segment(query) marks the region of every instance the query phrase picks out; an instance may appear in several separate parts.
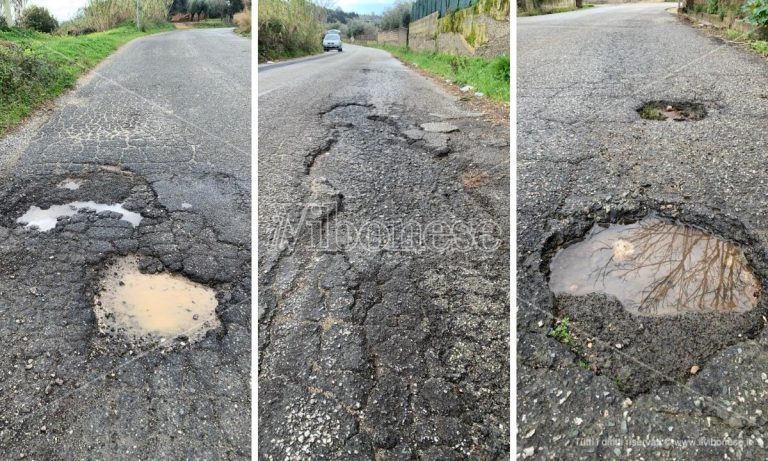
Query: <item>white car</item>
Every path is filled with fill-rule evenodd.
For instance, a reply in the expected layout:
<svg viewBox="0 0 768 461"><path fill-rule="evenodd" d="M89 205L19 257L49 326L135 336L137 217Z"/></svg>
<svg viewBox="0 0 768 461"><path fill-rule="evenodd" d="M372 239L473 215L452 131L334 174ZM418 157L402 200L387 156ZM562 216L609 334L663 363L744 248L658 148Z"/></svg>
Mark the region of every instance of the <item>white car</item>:
<svg viewBox="0 0 768 461"><path fill-rule="evenodd" d="M335 33L327 33L323 39L323 47L325 52L331 49L336 49L340 52L342 52L342 43L340 35Z"/></svg>

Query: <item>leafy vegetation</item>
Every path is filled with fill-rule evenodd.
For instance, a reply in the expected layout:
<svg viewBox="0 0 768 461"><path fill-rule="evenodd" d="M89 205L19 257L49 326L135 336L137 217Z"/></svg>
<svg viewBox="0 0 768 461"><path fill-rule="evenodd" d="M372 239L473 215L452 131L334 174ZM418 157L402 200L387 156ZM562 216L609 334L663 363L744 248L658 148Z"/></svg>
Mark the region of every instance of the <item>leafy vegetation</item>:
<svg viewBox="0 0 768 461"><path fill-rule="evenodd" d="M650 104L646 104L641 108L640 113L641 118L651 120L666 120L666 118L659 108L654 105Z"/></svg>
<svg viewBox="0 0 768 461"><path fill-rule="evenodd" d="M573 338L572 334L568 330L569 321L570 321L568 317L564 317L558 321L555 327L550 330L548 336L552 337L562 343L569 346L573 345Z"/></svg>
<svg viewBox="0 0 768 461"><path fill-rule="evenodd" d="M309 0L258 0L258 55L259 61L301 56L316 53L322 51L322 39L325 21L325 9L313 3Z"/></svg>
<svg viewBox="0 0 768 461"><path fill-rule="evenodd" d="M34 110L74 85L78 77L129 40L148 33L172 29L169 24L149 26L145 32L138 31L133 23L127 23L111 30L82 36L65 36L45 34L25 29L16 28L0 32L0 136Z"/></svg>
<svg viewBox="0 0 768 461"><path fill-rule="evenodd" d="M748 0L741 10L746 14L745 21L758 26L768 27L768 0Z"/></svg>
<svg viewBox="0 0 768 461"><path fill-rule="evenodd" d="M411 14L412 2L406 1L401 1L383 13L379 26L380 30L394 30L403 27L408 27L410 22Z"/></svg>
<svg viewBox="0 0 768 461"><path fill-rule="evenodd" d="M20 19L20 24L22 27L45 33L51 33L59 26L57 21L46 8L35 6L31 6L25 9Z"/></svg>
<svg viewBox="0 0 768 461"><path fill-rule="evenodd" d="M768 41L762 41L758 40L750 43L752 49L764 56L768 56Z"/></svg>
<svg viewBox="0 0 768 461"><path fill-rule="evenodd" d="M70 31L77 31L87 29L92 29L98 31L106 31L129 21L136 21L136 0L89 0L86 6L82 9L80 14L75 18L62 24L57 33L66 34ZM150 29L155 28L157 24L166 23L169 9L173 0L141 0L142 12L142 24Z"/></svg>
<svg viewBox="0 0 768 461"><path fill-rule="evenodd" d="M445 53L416 51L402 47L378 44L372 46L388 51L394 56L403 61L417 66L421 69L444 79L448 79L458 85L469 85L474 87L476 91L481 92L490 99L500 102L508 103L510 91L510 59L507 55L494 58L457 56Z"/></svg>

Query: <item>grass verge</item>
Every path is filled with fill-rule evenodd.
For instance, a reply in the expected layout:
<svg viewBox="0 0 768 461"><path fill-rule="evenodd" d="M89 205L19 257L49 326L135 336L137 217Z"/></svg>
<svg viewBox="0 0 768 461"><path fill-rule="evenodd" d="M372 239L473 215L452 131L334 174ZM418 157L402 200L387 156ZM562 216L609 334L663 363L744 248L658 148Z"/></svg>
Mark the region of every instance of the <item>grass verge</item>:
<svg viewBox="0 0 768 461"><path fill-rule="evenodd" d="M596 5L593 4L584 4L581 8L573 7L557 7L552 9L546 10L541 10L537 9L532 11L527 11L518 9L517 13L517 17L522 17L542 15L561 13L575 11L582 9L592 8Z"/></svg>
<svg viewBox="0 0 768 461"><path fill-rule="evenodd" d="M148 25L144 31L137 31L134 25L126 24L110 30L81 36L62 36L39 33L24 29L12 29L0 32L0 137L19 123L34 110L55 98L74 85L79 77L113 52L120 46L133 39L144 35L174 29L170 24Z"/></svg>
<svg viewBox="0 0 768 461"><path fill-rule="evenodd" d="M456 56L447 53L415 51L402 47L378 44L369 45L387 51L400 60L413 65L429 73L451 81L460 86L469 85L475 88L473 91L480 92L493 101L509 103L510 99L510 60L508 56L502 56L494 58Z"/></svg>
<svg viewBox="0 0 768 461"><path fill-rule="evenodd" d="M231 28L235 25L226 23L220 19L205 19L200 21L193 21L178 23L183 26L179 28Z"/></svg>

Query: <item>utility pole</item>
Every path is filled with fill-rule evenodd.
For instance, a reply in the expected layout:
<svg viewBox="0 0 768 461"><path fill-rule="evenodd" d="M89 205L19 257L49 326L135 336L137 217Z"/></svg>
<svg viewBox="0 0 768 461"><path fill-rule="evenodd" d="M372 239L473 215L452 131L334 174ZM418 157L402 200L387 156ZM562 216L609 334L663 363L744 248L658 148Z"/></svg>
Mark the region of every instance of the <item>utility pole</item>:
<svg viewBox="0 0 768 461"><path fill-rule="evenodd" d="M136 21L137 29L141 31L141 0L136 0Z"/></svg>

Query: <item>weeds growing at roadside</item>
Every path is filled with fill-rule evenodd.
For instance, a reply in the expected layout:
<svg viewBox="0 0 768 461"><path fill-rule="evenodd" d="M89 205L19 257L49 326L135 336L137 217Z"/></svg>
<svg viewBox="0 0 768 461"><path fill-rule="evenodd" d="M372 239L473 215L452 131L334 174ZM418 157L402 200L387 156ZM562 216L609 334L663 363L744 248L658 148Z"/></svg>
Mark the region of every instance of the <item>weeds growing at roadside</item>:
<svg viewBox="0 0 768 461"><path fill-rule="evenodd" d="M424 70L451 81L455 84L462 86L467 85L474 87L470 95L477 91L482 93L492 100L509 103L510 83L510 59L507 55L494 58L457 56L444 53L415 51L401 47L380 44L371 46L386 50L401 60L415 65Z"/></svg>
<svg viewBox="0 0 768 461"><path fill-rule="evenodd" d="M65 90L73 86L79 76L111 53L121 45L132 39L145 34L137 30L132 23L108 31L80 36L62 36L45 34L16 28L0 32L0 136L39 106L61 94ZM149 25L147 32L173 29L168 23L161 25Z"/></svg>
<svg viewBox="0 0 768 461"><path fill-rule="evenodd" d="M569 346L573 346L573 337L568 328L569 322L570 321L568 317L564 317L557 322L556 326L552 328L548 334L548 336L552 337L562 343Z"/></svg>
<svg viewBox="0 0 768 461"><path fill-rule="evenodd" d="M309 0L258 0L258 56L260 61L289 57L297 57L322 51L322 41L324 29L325 13L323 9Z"/></svg>

